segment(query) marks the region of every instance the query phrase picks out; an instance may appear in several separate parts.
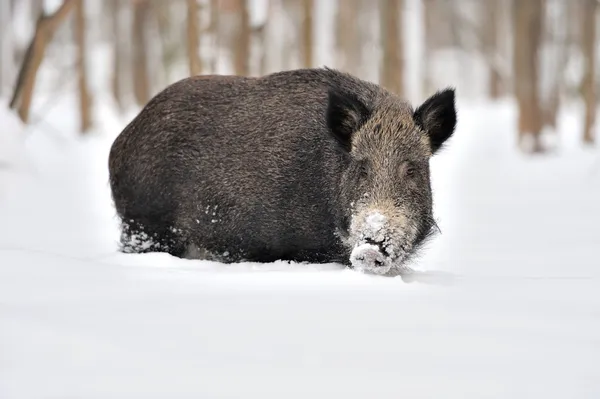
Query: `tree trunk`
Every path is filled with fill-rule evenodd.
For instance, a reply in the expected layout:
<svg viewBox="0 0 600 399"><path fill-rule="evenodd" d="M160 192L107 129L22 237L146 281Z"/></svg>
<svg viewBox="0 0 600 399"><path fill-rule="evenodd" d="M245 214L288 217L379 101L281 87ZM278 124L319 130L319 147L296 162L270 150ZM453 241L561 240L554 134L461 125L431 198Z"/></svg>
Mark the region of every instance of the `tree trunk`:
<svg viewBox="0 0 600 399"><path fill-rule="evenodd" d="M31 20L33 21L37 20L37 18L44 13L44 0L30 0L29 11Z"/></svg>
<svg viewBox="0 0 600 399"><path fill-rule="evenodd" d="M431 74L431 65L430 61L432 57L434 49L434 32L435 34L434 14L432 8L436 6L435 0L423 0L423 22L424 28L423 32L424 38L424 45L423 56L424 60L423 69L423 87L425 92L428 93L433 91L433 86Z"/></svg>
<svg viewBox="0 0 600 399"><path fill-rule="evenodd" d="M380 81L382 86L399 95L404 94L403 76L404 76L402 57L403 55L403 49L401 37L402 0L380 0L381 26L381 37L383 53L383 62Z"/></svg>
<svg viewBox="0 0 600 399"><path fill-rule="evenodd" d="M190 54L187 52L189 43L187 39L185 49L182 48L179 35L173 35L174 31L179 33L179 27L172 21L172 7L181 10L181 2L158 1L154 0L151 3L151 14L156 17L155 23L160 43L160 58L161 66L160 70L161 82L156 82L159 86L163 86L171 81L170 75L173 67L181 57L187 57L188 63L188 75L191 75L190 68ZM186 15L190 18L189 9L187 9ZM152 46L156 46L156 43L151 40ZM185 8L189 7L186 1ZM186 29L190 28L186 23Z"/></svg>
<svg viewBox="0 0 600 399"><path fill-rule="evenodd" d="M487 7L485 7L487 14L484 20L485 26L484 30L485 38L485 51L489 58L494 57L500 52L499 43L499 37L500 19L502 15L501 7L503 2L502 0L488 0ZM501 76L494 62L490 60L489 65L489 94L492 99L498 99L502 94L502 87Z"/></svg>
<svg viewBox="0 0 600 399"><path fill-rule="evenodd" d="M596 42L596 18L598 3L594 0L584 0L582 24L582 50L585 60L585 74L583 82L583 92L585 104L585 116L583 138L584 143L589 144L593 144L595 140L594 128L596 116L596 85L595 72L596 64L595 60L596 54L595 50Z"/></svg>
<svg viewBox="0 0 600 399"><path fill-rule="evenodd" d="M248 6L246 0L237 0L237 4L236 9L239 16L239 26L237 32L236 42L234 46L234 63L236 75L246 76L249 75L250 49L251 30L250 26Z"/></svg>
<svg viewBox="0 0 600 399"><path fill-rule="evenodd" d="M132 34L133 38L133 82L135 99L139 106L143 106L149 101L150 97L149 80L146 33L147 21L149 14L150 7L148 0L138 0L133 2L133 30Z"/></svg>
<svg viewBox="0 0 600 399"><path fill-rule="evenodd" d="M85 32L86 34L84 0L76 0L75 26L75 35L77 46L77 68L79 93L80 115L80 129L81 133L87 132L91 126L91 102L87 84L86 61L86 41Z"/></svg>
<svg viewBox="0 0 600 399"><path fill-rule="evenodd" d="M121 0L111 0L109 4L111 11L112 34L113 46L113 67L111 81L111 86L113 97L120 110L123 110L125 105L124 94L124 87L127 79L124 79L124 54L126 51L123 42L124 38L120 14L122 10L121 4Z"/></svg>
<svg viewBox="0 0 600 399"><path fill-rule="evenodd" d="M257 27L253 29L253 38L258 55L258 75L263 76L267 74L268 67L267 63L269 43L266 26L268 22L266 22ZM268 13L272 12L271 11L271 7L269 5Z"/></svg>
<svg viewBox="0 0 600 399"><path fill-rule="evenodd" d="M338 0L338 10L336 24L336 44L339 62L339 68L344 71L360 76L362 68L361 67L362 61L361 57L362 49L361 33L359 29L359 19L360 7L362 0Z"/></svg>
<svg viewBox="0 0 600 399"><path fill-rule="evenodd" d="M563 81L562 76L568 60L567 46L565 42L566 38L561 36L560 31L569 24L568 17L569 13L567 3L563 10L551 10L552 4L546 1L545 6L545 19L543 31L547 38L551 38L547 41L551 45L549 51L547 51L544 69L546 73L545 82L546 89L542 96L543 112L543 126L549 128L555 133L556 129L558 113L561 103L561 91L563 87Z"/></svg>
<svg viewBox="0 0 600 399"><path fill-rule="evenodd" d="M220 14L218 31L222 38L232 58L232 63L235 74L239 76L247 76L250 72L250 60L251 30L247 0L222 0L217 2L219 7Z"/></svg>
<svg viewBox="0 0 600 399"><path fill-rule="evenodd" d="M558 83L553 83L551 90L544 104L542 112L542 125L549 127L553 129L556 129L558 113L560 106L560 88Z"/></svg>
<svg viewBox="0 0 600 399"><path fill-rule="evenodd" d="M281 64L279 68L286 70L304 66L304 62L303 57L304 53L303 46L302 27L303 15L304 13L302 9L303 3L297 0L279 0L278 2L282 14L288 18L286 29L286 34L282 35L284 38L280 52L280 56Z"/></svg>
<svg viewBox="0 0 600 399"><path fill-rule="evenodd" d="M492 99L499 99L502 95L502 91L501 76L495 67L490 68L489 85L489 94Z"/></svg>
<svg viewBox="0 0 600 399"><path fill-rule="evenodd" d="M219 35L220 25L219 0L210 0L210 21L208 30L209 30L213 44L212 47L212 57L210 63L210 67L211 73L216 73L218 65L219 58L220 42L220 33Z"/></svg>
<svg viewBox="0 0 600 399"><path fill-rule="evenodd" d="M4 27L0 31L0 96L4 95L4 91L8 86L7 82L12 81L14 71L13 44L13 38L11 20L13 17L12 5L10 1L0 1L0 26Z"/></svg>
<svg viewBox="0 0 600 399"><path fill-rule="evenodd" d="M190 76L200 75L202 72L202 63L199 54L200 32L198 26L198 13L199 9L197 0L187 0L188 13L187 20L187 44L189 67Z"/></svg>
<svg viewBox="0 0 600 399"><path fill-rule="evenodd" d="M513 64L515 80L515 92L519 109L518 136L521 149L537 152L543 151L541 140L542 120L542 112L539 99L538 66L538 53L541 39L542 7L542 0L514 0L513 4L514 18L514 27ZM528 149L523 147L530 138L532 147Z"/></svg>
<svg viewBox="0 0 600 399"><path fill-rule="evenodd" d="M29 119L29 114L37 73L44 57L46 46L51 40L55 32L76 4L74 0L65 0L56 12L50 15L41 15L38 19L34 35L28 47L18 75L10 105L11 110L18 107L18 115L25 124Z"/></svg>
<svg viewBox="0 0 600 399"><path fill-rule="evenodd" d="M313 65L313 5L313 0L302 0L302 36L301 45L302 61L305 68L311 68Z"/></svg>

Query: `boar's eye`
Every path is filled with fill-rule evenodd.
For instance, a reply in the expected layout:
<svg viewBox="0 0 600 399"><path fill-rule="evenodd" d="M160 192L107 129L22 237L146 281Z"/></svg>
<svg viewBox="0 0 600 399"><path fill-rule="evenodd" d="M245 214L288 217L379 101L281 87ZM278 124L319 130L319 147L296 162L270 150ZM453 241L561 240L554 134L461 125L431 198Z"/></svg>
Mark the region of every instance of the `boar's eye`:
<svg viewBox="0 0 600 399"><path fill-rule="evenodd" d="M362 177L367 177L369 174L368 166L366 164L362 164L364 165L361 165L360 172Z"/></svg>
<svg viewBox="0 0 600 399"><path fill-rule="evenodd" d="M366 160L363 160L359 161L358 169L361 177L364 178L368 177L369 173L369 165L367 161Z"/></svg>
<svg viewBox="0 0 600 399"><path fill-rule="evenodd" d="M405 177L410 178L414 177L417 173L417 169L415 165L407 162L406 164L405 162L403 169L403 173Z"/></svg>

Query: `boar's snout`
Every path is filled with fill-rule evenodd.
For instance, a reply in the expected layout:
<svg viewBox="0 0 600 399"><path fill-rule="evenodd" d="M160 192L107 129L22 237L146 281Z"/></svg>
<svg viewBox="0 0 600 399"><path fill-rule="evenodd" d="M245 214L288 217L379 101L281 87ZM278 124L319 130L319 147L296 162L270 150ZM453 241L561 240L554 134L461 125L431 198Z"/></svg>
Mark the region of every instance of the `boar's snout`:
<svg viewBox="0 0 600 399"><path fill-rule="evenodd" d="M393 268L402 269L406 260L414 248L418 239L418 224L415 219L416 215L412 215L403 207L399 207L386 202L377 206L367 206L353 216L350 231L350 239L349 243L351 247L350 261L353 267L358 270L378 274L386 274Z"/></svg>
<svg viewBox="0 0 600 399"><path fill-rule="evenodd" d="M354 221L355 243L350 258L352 265L357 269L364 271L373 272L379 274L386 274L391 268L395 260L389 250L391 237L388 217L378 210L370 211L358 216Z"/></svg>
<svg viewBox="0 0 600 399"><path fill-rule="evenodd" d="M351 254L350 259L352 264L356 269L367 272L371 272L379 274L386 274L392 267L389 257L386 257L382 251L380 246L366 243L355 246Z"/></svg>

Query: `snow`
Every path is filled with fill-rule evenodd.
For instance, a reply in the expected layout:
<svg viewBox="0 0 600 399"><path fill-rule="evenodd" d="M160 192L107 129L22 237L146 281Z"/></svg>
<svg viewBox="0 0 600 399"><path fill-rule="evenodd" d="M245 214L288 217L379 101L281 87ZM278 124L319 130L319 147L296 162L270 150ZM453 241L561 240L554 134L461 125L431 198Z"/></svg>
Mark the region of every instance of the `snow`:
<svg viewBox="0 0 600 399"><path fill-rule="evenodd" d="M385 216L379 212L375 212L367 216L366 221L367 225L374 231L378 231L382 229L387 220Z"/></svg>
<svg viewBox="0 0 600 399"><path fill-rule="evenodd" d="M165 254L123 254L116 251L119 234L107 182L107 155L113 139L127 121L101 110L104 129L80 139L67 135L59 139L39 126L18 140L23 128L4 108L0 116L3 132L26 155L31 167L3 169L0 182L4 194L0 199L0 398L82 397L91 398L227 397L294 398L316 397L439 398L595 398L600 396L600 372L596 362L600 354L600 248L597 231L600 220L600 177L597 151L588 151L575 146L576 112L569 109L560 117L561 144L558 153L536 159L515 153L514 104L460 104L459 129L446 149L432 160L435 211L442 231L414 266L421 272L404 279L358 273L334 264L223 264L174 258ZM67 97L57 108L52 123L60 127L71 103ZM12 150L2 152L5 165L21 159Z"/></svg>
<svg viewBox="0 0 600 399"><path fill-rule="evenodd" d="M119 233L108 185L107 157L111 143L133 114L118 117L108 96L96 92L94 118L100 128L85 137L74 136L76 99L66 94L52 99L34 96L34 126L24 127L0 100L0 398L201 398L304 398L308 397L381 398L600 398L600 261L600 210L600 153L580 147L582 106L567 106L560 115L555 151L548 156L528 157L516 152L516 112L514 102L471 103L459 97L459 128L445 150L431 160L435 211L442 234L434 239L414 263L415 275L394 278L358 273L335 264L315 265L282 262L233 264L177 259L165 254L125 254L117 252ZM42 69L45 82L58 81L59 70Z"/></svg>
<svg viewBox="0 0 600 399"><path fill-rule="evenodd" d="M0 98L0 399L61 398L338 398L600 398L600 236L600 155L597 149L581 149L583 104L568 104L561 112L551 155L531 157L516 153L516 110L513 101L490 103L482 99L488 77L479 57L451 50L436 53L432 69L433 87L456 86L458 96L459 128L445 150L431 161L436 220L441 232L411 265L415 273L393 278L347 270L337 264L253 263L231 264L173 258L166 254L125 254L117 252L119 233L108 185L107 157L111 142L135 114L135 109L119 117L109 92L111 49L106 43L93 43L89 65L97 130L84 137L75 137L77 100L70 92L76 82L68 72L73 60L64 47L49 48L35 91L31 126L23 126L7 108L7 98ZM407 95L416 104L431 94L422 91L424 65L420 0L407 0L403 28L405 41ZM318 65L330 65L335 57L331 24L335 2L322 2L315 15L315 58ZM17 12L12 34L20 47L29 40L33 27L25 12ZM285 18L268 25L273 48L282 50L288 41ZM296 61L285 59L285 51L270 51L268 63L274 70ZM579 79L580 59L571 55L564 73L574 82ZM367 52L377 60L379 28L374 23ZM255 23L263 20L266 2L260 1L251 14ZM366 66L365 77L377 80L378 62ZM227 72L226 57L221 53L218 70ZM26 11L32 1L15 2ZM48 11L60 2L45 1Z"/></svg>

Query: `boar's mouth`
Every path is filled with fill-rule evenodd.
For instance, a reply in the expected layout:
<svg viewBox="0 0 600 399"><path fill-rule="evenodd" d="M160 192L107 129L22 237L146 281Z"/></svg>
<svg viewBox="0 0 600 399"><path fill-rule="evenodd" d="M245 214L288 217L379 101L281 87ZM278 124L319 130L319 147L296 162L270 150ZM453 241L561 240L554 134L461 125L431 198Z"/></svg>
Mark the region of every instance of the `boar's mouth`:
<svg viewBox="0 0 600 399"><path fill-rule="evenodd" d="M387 249L385 244L386 243L381 241L377 241L371 238L366 238L363 240L365 244L369 244L377 247L381 253L381 254L387 258L391 258L391 255Z"/></svg>

